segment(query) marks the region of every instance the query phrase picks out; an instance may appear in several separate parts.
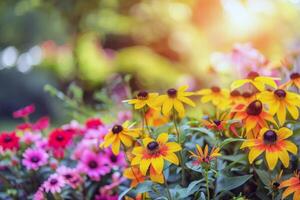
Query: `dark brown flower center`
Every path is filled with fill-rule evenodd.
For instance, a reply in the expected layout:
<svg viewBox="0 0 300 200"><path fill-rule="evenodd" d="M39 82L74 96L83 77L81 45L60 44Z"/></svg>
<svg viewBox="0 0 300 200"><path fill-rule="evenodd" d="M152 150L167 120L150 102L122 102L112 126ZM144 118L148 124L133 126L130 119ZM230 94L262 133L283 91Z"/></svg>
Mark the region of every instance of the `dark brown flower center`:
<svg viewBox="0 0 300 200"><path fill-rule="evenodd" d="M263 136L264 142L266 144L273 144L275 143L277 139L277 135L276 132L273 131L273 130L269 130L265 132Z"/></svg>
<svg viewBox="0 0 300 200"><path fill-rule="evenodd" d="M250 98L252 95L253 94L249 92L245 92L241 95L245 98Z"/></svg>
<svg viewBox="0 0 300 200"><path fill-rule="evenodd" d="M40 158L36 156L33 156L30 160L32 161L30 162L36 163L40 161Z"/></svg>
<svg viewBox="0 0 300 200"><path fill-rule="evenodd" d="M96 161L92 160L90 162L89 160L88 166L92 169L94 169L98 167L98 163Z"/></svg>
<svg viewBox="0 0 300 200"><path fill-rule="evenodd" d="M273 185L273 187L278 188L280 185L280 183L276 182L274 182Z"/></svg>
<svg viewBox="0 0 300 200"><path fill-rule="evenodd" d="M12 141L12 138L9 136L5 136L4 141L6 143L8 143Z"/></svg>
<svg viewBox="0 0 300 200"><path fill-rule="evenodd" d="M56 138L57 141L63 141L64 139L63 135L57 135Z"/></svg>
<svg viewBox="0 0 300 200"><path fill-rule="evenodd" d="M250 79L254 79L259 76L259 73L255 72L256 71L252 71L248 73L247 78Z"/></svg>
<svg viewBox="0 0 300 200"><path fill-rule="evenodd" d="M148 99L148 92L146 91L141 91L137 94L137 98L140 100L144 100Z"/></svg>
<svg viewBox="0 0 300 200"><path fill-rule="evenodd" d="M148 150L153 151L157 149L158 149L159 145L157 142L153 141L149 143L148 144L147 146Z"/></svg>
<svg viewBox="0 0 300 200"><path fill-rule="evenodd" d="M300 78L300 74L296 72L294 74L293 72L290 76L290 79L296 79Z"/></svg>
<svg viewBox="0 0 300 200"><path fill-rule="evenodd" d="M56 179L51 179L50 182L51 185L54 185L58 183L58 180Z"/></svg>
<svg viewBox="0 0 300 200"><path fill-rule="evenodd" d="M231 91L230 95L233 97L236 97L241 95L239 91L238 90L235 90Z"/></svg>
<svg viewBox="0 0 300 200"><path fill-rule="evenodd" d="M286 96L286 92L285 91L281 89L278 89L274 91L274 94L279 98L285 98Z"/></svg>
<svg viewBox="0 0 300 200"><path fill-rule="evenodd" d="M177 90L173 88L172 88L168 90L167 89L167 93L170 98L175 98L177 95Z"/></svg>
<svg viewBox="0 0 300 200"><path fill-rule="evenodd" d="M220 92L222 90L218 87L216 86L212 86L214 87L211 87L211 90L216 93Z"/></svg>
<svg viewBox="0 0 300 200"><path fill-rule="evenodd" d="M254 101L248 105L247 109L246 110L246 111L248 115L252 115L256 116L260 114L262 111L263 107L261 101L257 100Z"/></svg>
<svg viewBox="0 0 300 200"><path fill-rule="evenodd" d="M212 121L216 124L215 125L219 126L221 123L221 121L219 120L214 120Z"/></svg>
<svg viewBox="0 0 300 200"><path fill-rule="evenodd" d="M111 154L110 159L113 163L117 162L118 158L117 160L117 156L113 155L112 156Z"/></svg>
<svg viewBox="0 0 300 200"><path fill-rule="evenodd" d="M117 134L121 132L122 132L123 128L121 125L114 125L112 129L113 134Z"/></svg>

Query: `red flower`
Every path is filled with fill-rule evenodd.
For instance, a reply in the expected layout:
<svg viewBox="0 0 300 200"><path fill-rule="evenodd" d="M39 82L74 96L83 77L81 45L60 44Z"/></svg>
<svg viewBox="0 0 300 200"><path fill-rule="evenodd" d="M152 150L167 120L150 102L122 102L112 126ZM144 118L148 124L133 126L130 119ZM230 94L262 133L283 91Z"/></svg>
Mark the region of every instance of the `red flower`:
<svg viewBox="0 0 300 200"><path fill-rule="evenodd" d="M66 147L70 142L72 138L72 135L67 132L59 128L54 130L50 133L48 142L50 147L52 147L54 149L66 148Z"/></svg>
<svg viewBox="0 0 300 200"><path fill-rule="evenodd" d="M35 111L35 107L34 104L30 104L32 105L29 105L14 112L13 113L13 117L16 118L21 118L26 117Z"/></svg>
<svg viewBox="0 0 300 200"><path fill-rule="evenodd" d="M40 120L39 118L35 124L33 124L32 128L33 130L37 130L38 131L43 130L47 128L48 128L49 124L49 117L41 117Z"/></svg>
<svg viewBox="0 0 300 200"><path fill-rule="evenodd" d="M86 126L86 128L91 129L98 129L98 127L103 125L103 122L98 118L91 118L87 120L85 124Z"/></svg>
<svg viewBox="0 0 300 200"><path fill-rule="evenodd" d="M18 149L19 147L19 138L20 137L16 136L15 132L2 132L0 135L0 146L4 149L2 150L7 150L7 149L11 150Z"/></svg>

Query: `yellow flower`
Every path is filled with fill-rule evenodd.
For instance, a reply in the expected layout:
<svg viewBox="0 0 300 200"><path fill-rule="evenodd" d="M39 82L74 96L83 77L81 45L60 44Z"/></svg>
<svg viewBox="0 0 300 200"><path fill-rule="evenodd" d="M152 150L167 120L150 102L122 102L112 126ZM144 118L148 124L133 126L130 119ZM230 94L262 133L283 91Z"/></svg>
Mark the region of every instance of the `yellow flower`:
<svg viewBox="0 0 300 200"><path fill-rule="evenodd" d="M290 137L293 133L290 129L283 127L278 130L265 128L261 129L259 135L257 139L249 139L243 142L241 149L247 147L250 149L249 156L249 161L251 165L255 159L265 151L265 157L268 164L269 169L272 170L274 169L277 163L278 159L280 159L286 169L289 165L289 156L288 152L291 152L293 154L297 154L297 146L291 142L286 140L286 138Z"/></svg>
<svg viewBox="0 0 300 200"><path fill-rule="evenodd" d="M261 101L269 106L269 113L273 115L277 115L280 125L283 125L286 119L286 110L288 110L291 115L294 119L298 119L299 114L298 109L299 106L300 108L300 100L299 95L296 94L291 92L286 91L282 89L277 89L273 91L265 91L259 94L258 97Z"/></svg>
<svg viewBox="0 0 300 200"><path fill-rule="evenodd" d="M196 158L196 163L198 164L207 163L211 163L209 162L217 157L221 156L221 153L219 153L220 149L221 148L212 148L212 149L209 154L208 149L208 145L205 146L204 151L197 143L196 145L196 153L190 151L191 156L189 157L194 158Z"/></svg>
<svg viewBox="0 0 300 200"><path fill-rule="evenodd" d="M197 92L197 94L202 95L201 101L202 103L213 102L211 103L221 109L226 109L230 105L229 96L229 91L226 89L222 89L218 87L214 86L209 89L203 89Z"/></svg>
<svg viewBox="0 0 300 200"><path fill-rule="evenodd" d="M132 152L135 156L131 161L131 165L138 165L140 166L140 170L144 176L147 172L150 166L154 168L152 169L157 173L155 174L161 175L163 170L164 164L164 160L166 160L174 164L178 165L179 161L175 153L173 153L181 150L181 146L175 142L168 142L168 134L166 133L161 133L158 137L156 141L151 138L147 138L143 139L143 146L135 147Z"/></svg>
<svg viewBox="0 0 300 200"><path fill-rule="evenodd" d="M148 123L148 125L157 127L158 126L168 123L169 119L169 117L162 115L160 111L158 110L153 109L149 109L146 113L146 115L145 116Z"/></svg>
<svg viewBox="0 0 300 200"><path fill-rule="evenodd" d="M272 122L272 123L276 124L276 123L272 116L268 113L264 111L262 102L258 100L256 100L246 105L242 104L236 105L232 110L232 114L234 115L234 119L238 119L241 120L244 125L246 129L247 138L256 138L257 136L258 130L259 130L264 127L267 127L268 125L266 121Z"/></svg>
<svg viewBox="0 0 300 200"><path fill-rule="evenodd" d="M158 93L149 93L146 91L141 91L137 94L136 99L127 100L124 102L128 102L129 104L133 104L135 109L140 109L146 107L144 106L149 106L150 108L157 109L158 106L156 104L156 98L158 97Z"/></svg>
<svg viewBox="0 0 300 200"><path fill-rule="evenodd" d="M297 173L295 173L294 176L287 180L280 183L280 188L284 188L287 187L287 189L283 192L282 197L282 199L286 199L290 194L294 193L293 198L293 200L300 200L300 176L299 172Z"/></svg>
<svg viewBox="0 0 300 200"><path fill-rule="evenodd" d="M100 148L106 148L111 145L112 148L112 152L116 155L120 154L119 153L121 142L126 146L128 147L132 146L134 138L140 137L139 136L140 134L140 130L138 129L129 129L128 124L129 126L128 122L126 122L122 125L117 125L119 124L114 125L110 131L106 134L104 138L104 141L101 145L100 143Z"/></svg>
<svg viewBox="0 0 300 200"><path fill-rule="evenodd" d="M290 80L282 85L281 84L280 88L284 88L288 89L288 88L293 86L297 88L298 89L300 89L300 74L296 72L294 74L293 72L290 76Z"/></svg>
<svg viewBox="0 0 300 200"><path fill-rule="evenodd" d="M159 96L157 100L158 105L162 105L162 112L165 116L169 116L170 113L173 107L178 113L179 115L179 117L183 117L185 113L185 111L183 103L187 104L191 106L195 106L195 103L190 99L187 97L194 95L194 93L192 92L186 92L186 91L188 88L188 86L182 86L177 90L173 88L168 90L167 89L167 93L168 94Z"/></svg>
<svg viewBox="0 0 300 200"><path fill-rule="evenodd" d="M131 187L135 187L140 183L144 182L146 177L141 173L138 167L134 166L130 167L129 167L124 170L123 175L125 177L132 180L131 183Z"/></svg>
<svg viewBox="0 0 300 200"><path fill-rule="evenodd" d="M249 72L249 73L246 79L238 80L234 81L231 85L231 89L233 90L243 86L244 85L248 83L253 85L254 87L260 91L264 91L265 89L265 85L268 85L274 88L278 87L277 86L274 80L278 79L276 78L260 76L257 72Z"/></svg>

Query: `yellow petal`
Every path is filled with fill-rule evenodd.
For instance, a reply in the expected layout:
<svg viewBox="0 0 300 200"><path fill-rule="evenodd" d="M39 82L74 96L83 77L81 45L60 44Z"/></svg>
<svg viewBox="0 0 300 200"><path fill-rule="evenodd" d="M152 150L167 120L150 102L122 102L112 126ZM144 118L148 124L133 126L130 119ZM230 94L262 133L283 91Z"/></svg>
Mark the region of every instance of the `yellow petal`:
<svg viewBox="0 0 300 200"><path fill-rule="evenodd" d="M185 110L183 105L181 101L180 103L180 101L176 99L172 102L174 102L174 107L177 112L178 112L180 117L183 117L185 113Z"/></svg>
<svg viewBox="0 0 300 200"><path fill-rule="evenodd" d="M279 139L285 139L290 137L290 135L291 137L293 133L292 130L289 129L285 127L280 128L277 132L277 136L278 134Z"/></svg>
<svg viewBox="0 0 300 200"><path fill-rule="evenodd" d="M170 153L172 152L168 153L168 154L164 156L164 159L176 165L180 164L179 163L178 157L177 157L175 153Z"/></svg>
<svg viewBox="0 0 300 200"><path fill-rule="evenodd" d="M241 79L243 80L238 80L234 81L231 85L231 90L237 89L238 88L242 86L247 83L249 83L249 80L247 79Z"/></svg>
<svg viewBox="0 0 300 200"><path fill-rule="evenodd" d="M111 143L112 145L112 142L116 139L117 135L112 133L113 132L109 132L106 136L105 134L104 141L103 145L104 144L103 146L105 147L105 148L109 146Z"/></svg>
<svg viewBox="0 0 300 200"><path fill-rule="evenodd" d="M168 151L171 152L176 152L181 150L181 147L178 143L174 142L169 142L165 144L168 148Z"/></svg>
<svg viewBox="0 0 300 200"><path fill-rule="evenodd" d="M156 100L155 104L160 105L162 105L168 98L168 96L166 95L161 95L157 97Z"/></svg>
<svg viewBox="0 0 300 200"><path fill-rule="evenodd" d="M298 109L295 105L291 105L293 104L287 102L286 106L289 112L293 118L293 119L297 120L299 115L299 113Z"/></svg>
<svg viewBox="0 0 300 200"><path fill-rule="evenodd" d="M136 103L134 107L135 109L139 109L143 108L146 104L146 102L144 101L140 101Z"/></svg>
<svg viewBox="0 0 300 200"><path fill-rule="evenodd" d="M289 165L289 156L287 151L286 150L282 150L277 152L278 154L279 159L281 160L285 168L287 168Z"/></svg>
<svg viewBox="0 0 300 200"><path fill-rule="evenodd" d="M141 158L143 157L139 156L137 156L133 158L131 162L131 165L139 165L141 162Z"/></svg>
<svg viewBox="0 0 300 200"><path fill-rule="evenodd" d="M160 174L154 171L155 170L150 170L150 177L151 181L159 183L162 183L160 184L164 183L164 178L162 173Z"/></svg>
<svg viewBox="0 0 300 200"><path fill-rule="evenodd" d="M182 96L179 96L178 99L183 102L191 106L195 107L196 106L194 102L190 99L186 97Z"/></svg>
<svg viewBox="0 0 300 200"><path fill-rule="evenodd" d="M162 144L166 143L168 140L168 134L166 133L162 133L158 136L157 141L158 142Z"/></svg>
<svg viewBox="0 0 300 200"><path fill-rule="evenodd" d="M281 126L285 123L286 115L286 110L285 106L283 102L280 102L279 111L278 109L277 115L279 122L279 123Z"/></svg>
<svg viewBox="0 0 300 200"><path fill-rule="evenodd" d="M119 153L120 145L120 139L118 138L116 138L112 144L112 152L116 155L120 154Z"/></svg>
<svg viewBox="0 0 300 200"><path fill-rule="evenodd" d="M270 170L273 170L274 169L276 165L278 160L278 155L276 151L276 153L268 151L266 151L266 155L265 156Z"/></svg>
<svg viewBox="0 0 300 200"><path fill-rule="evenodd" d="M172 99L168 99L163 103L162 108L162 113L167 116L169 115L171 110L173 107L173 100Z"/></svg>
<svg viewBox="0 0 300 200"><path fill-rule="evenodd" d="M151 139L153 138L147 137L143 139L143 145L146 147L148 144L149 143L155 140Z"/></svg>
<svg viewBox="0 0 300 200"><path fill-rule="evenodd" d="M252 129L256 127L257 123L257 119L256 121L253 117L249 116L246 120L246 124L245 122L246 126L246 132L248 132L252 130Z"/></svg>
<svg viewBox="0 0 300 200"><path fill-rule="evenodd" d="M241 146L240 149L242 149L246 147L251 147L255 146L255 143L256 139L249 139L245 141L244 141Z"/></svg>
<svg viewBox="0 0 300 200"><path fill-rule="evenodd" d="M201 157L204 157L204 154L202 149L197 143L196 146L198 153Z"/></svg>
<svg viewBox="0 0 300 200"><path fill-rule="evenodd" d="M212 93L211 89L203 89L199 91L198 90L197 94L202 95L207 95Z"/></svg>
<svg viewBox="0 0 300 200"><path fill-rule="evenodd" d="M187 90L189 87L188 85L183 85L185 86L180 86L178 89L179 92L183 92Z"/></svg>
<svg viewBox="0 0 300 200"><path fill-rule="evenodd" d="M248 158L249 158L249 163L252 164L255 159L264 152L262 151L264 150L261 150L257 148L253 147L254 148L250 148L252 149L250 150Z"/></svg>
<svg viewBox="0 0 300 200"><path fill-rule="evenodd" d="M140 163L140 170L143 175L146 175L148 169L151 162L151 159L142 159Z"/></svg>
<svg viewBox="0 0 300 200"><path fill-rule="evenodd" d="M143 154L144 148L139 146L138 147L134 147L133 152L132 150L132 154L136 155L140 155Z"/></svg>
<svg viewBox="0 0 300 200"><path fill-rule="evenodd" d="M155 171L160 174L162 173L164 164L164 161L162 156L158 156L160 157L152 158L151 159L151 164Z"/></svg>
<svg viewBox="0 0 300 200"><path fill-rule="evenodd" d="M201 98L201 102L204 103L206 103L212 100L213 98L214 97L210 94L211 95L204 96Z"/></svg>
<svg viewBox="0 0 300 200"><path fill-rule="evenodd" d="M282 199L284 199L288 196L294 192L296 192L294 191L298 188L294 187L289 187L283 192L282 197Z"/></svg>
<svg viewBox="0 0 300 200"><path fill-rule="evenodd" d="M259 76L260 77L256 77L255 80L256 81L258 81L270 86L274 88L277 88L277 85L273 78L269 77Z"/></svg>
<svg viewBox="0 0 300 200"><path fill-rule="evenodd" d="M128 147L132 146L132 139L128 136L124 134L120 133L119 136L123 144Z"/></svg>
<svg viewBox="0 0 300 200"><path fill-rule="evenodd" d="M293 143L289 141L285 140L287 141L284 141L286 150L292 153L293 154L297 154L298 148L297 150L297 146Z"/></svg>

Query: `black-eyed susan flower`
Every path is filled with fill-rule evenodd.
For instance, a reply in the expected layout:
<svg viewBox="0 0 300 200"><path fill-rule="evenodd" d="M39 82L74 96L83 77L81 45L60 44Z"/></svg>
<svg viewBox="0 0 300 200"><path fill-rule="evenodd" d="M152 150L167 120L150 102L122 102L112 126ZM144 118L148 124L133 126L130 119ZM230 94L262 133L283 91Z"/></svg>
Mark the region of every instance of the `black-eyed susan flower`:
<svg viewBox="0 0 300 200"><path fill-rule="evenodd" d="M255 100L257 100L256 95L254 92L250 92L246 91L241 94L242 99L241 102L245 104L248 104L254 101Z"/></svg>
<svg viewBox="0 0 300 200"><path fill-rule="evenodd" d="M140 172L139 168L135 166L131 166L131 167L126 168L123 173L123 176L126 177L126 178L131 180L131 185L129 186L133 187L136 187L139 183L143 183L145 181L146 177Z"/></svg>
<svg viewBox="0 0 300 200"><path fill-rule="evenodd" d="M241 149L247 147L250 149L249 156L249 162L252 164L255 159L265 151L265 156L269 169L272 170L274 169L279 158L285 167L289 167L289 156L288 152L295 154L297 153L297 146L293 143L285 139L290 137L293 133L290 129L283 127L278 130L273 129L263 128L260 130L259 135L257 139L249 139L243 142Z"/></svg>
<svg viewBox="0 0 300 200"><path fill-rule="evenodd" d="M247 105L243 104L236 105L238 106L233 107L232 111L235 115L234 114L234 119L238 119L242 121L245 125L247 136L249 138L256 138L257 134L258 133L254 133L261 128L266 127L267 127L267 122L265 121L273 122L271 123L277 124L276 123L273 118L272 115L264 111L262 102L258 100L256 100ZM253 130L256 131L252 134L247 134Z"/></svg>
<svg viewBox="0 0 300 200"><path fill-rule="evenodd" d="M229 99L231 105L235 105L241 103L243 99L241 94L238 90L234 90L230 92Z"/></svg>
<svg viewBox="0 0 300 200"><path fill-rule="evenodd" d="M288 89L290 87L297 87L295 88L300 89L300 74L296 72L294 74L293 72L290 76L290 80L285 83L284 84L280 86L280 88L284 88Z"/></svg>
<svg viewBox="0 0 300 200"><path fill-rule="evenodd" d="M207 144L204 148L203 150L197 143L196 145L196 153L190 151L191 156L189 157L197 159L195 161L196 164L201 164L205 163L208 164L214 159L217 157L221 156L220 149L221 148L212 148L210 152L209 153L208 146Z"/></svg>
<svg viewBox="0 0 300 200"><path fill-rule="evenodd" d="M262 102L268 105L269 109L269 113L273 115L277 115L280 125L283 125L286 119L286 110L289 110L288 111L294 119L298 119L299 114L298 107L300 107L300 100L299 95L285 90L283 89L277 89L273 91L265 91L259 94L258 97Z"/></svg>
<svg viewBox="0 0 300 200"><path fill-rule="evenodd" d="M148 106L153 109L157 109L156 98L158 97L158 93L149 93L146 91L142 91L138 92L135 99L127 100L123 102L128 102L129 104L133 104L135 109L140 109L146 107L144 106Z"/></svg>
<svg viewBox="0 0 300 200"><path fill-rule="evenodd" d="M174 109L178 112L179 116L179 117L183 117L185 113L184 103L194 107L195 105L195 103L189 98L187 97L194 95L194 93L192 92L186 92L186 91L188 88L188 86L182 86L178 88L178 90L173 88L168 90L167 89L167 94L163 95L160 95L157 99L157 103L158 105L162 105L162 112L165 116L169 116L171 113L172 109Z"/></svg>
<svg viewBox="0 0 300 200"><path fill-rule="evenodd" d="M293 193L294 193L293 198L293 200L300 200L300 174L299 172L295 172L293 177L289 178L291 179L286 180L281 183L280 184L280 188L286 188L282 195L282 199L286 199L287 197Z"/></svg>
<svg viewBox="0 0 300 200"><path fill-rule="evenodd" d="M128 147L132 146L134 138L135 138L139 137L140 133L140 130L138 129L130 129L129 124L130 123L126 122L122 125L120 125L118 124L114 125L110 131L105 135L103 143L100 144L101 149L102 147L106 148L111 145L112 151L115 155L118 155L120 150L121 142L127 147Z"/></svg>
<svg viewBox="0 0 300 200"><path fill-rule="evenodd" d="M238 80L234 81L231 85L231 90L233 90L241 87L246 84L250 84L254 86L254 87L260 91L266 90L265 89L265 85L272 86L270 87L276 88L277 86L274 80L278 79L276 78L262 76L258 75L260 74L256 72L251 71L253 72L249 72L246 79Z"/></svg>
<svg viewBox="0 0 300 200"><path fill-rule="evenodd" d="M173 164L178 165L179 163L178 156L174 153L181 150L181 146L175 142L168 142L168 134L166 133L161 133L157 138L156 140L153 139L148 137L148 138L143 139L143 146L134 147L133 151L131 152L136 156L131 160L131 165L139 165L141 173L145 176L150 166L153 167L153 171L154 169L157 174L162 174L163 169L164 165L164 160L168 161Z"/></svg>
<svg viewBox="0 0 300 200"><path fill-rule="evenodd" d="M214 86L209 89L203 89L197 92L197 94L201 95L201 102L204 103L210 102L215 106L221 109L226 109L229 105L230 104L229 97L229 90L225 89L222 89L216 86Z"/></svg>

